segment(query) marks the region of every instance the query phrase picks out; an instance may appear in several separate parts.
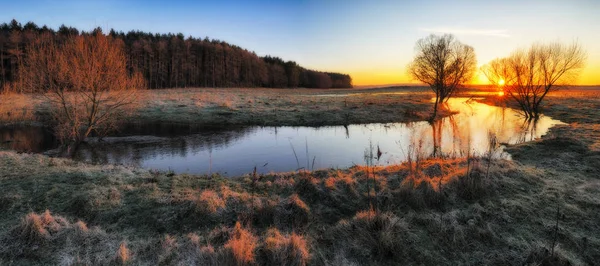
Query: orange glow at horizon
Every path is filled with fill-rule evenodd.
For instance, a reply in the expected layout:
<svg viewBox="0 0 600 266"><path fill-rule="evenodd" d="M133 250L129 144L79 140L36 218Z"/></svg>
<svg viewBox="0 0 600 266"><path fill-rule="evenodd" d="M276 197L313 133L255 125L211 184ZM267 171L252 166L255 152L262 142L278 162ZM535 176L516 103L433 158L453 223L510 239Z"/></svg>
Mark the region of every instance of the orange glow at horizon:
<svg viewBox="0 0 600 266"><path fill-rule="evenodd" d="M379 85L394 84L421 84L420 82L412 79L406 74L404 69L379 69L371 71L348 71L347 73L351 75L355 86ZM588 64L581 72L578 79L573 82L573 85L581 85L585 86L596 85L600 85L600 63L591 64L589 61ZM477 71L470 84L475 85L490 85L491 83L481 71ZM505 81L501 80L499 85L504 85Z"/></svg>

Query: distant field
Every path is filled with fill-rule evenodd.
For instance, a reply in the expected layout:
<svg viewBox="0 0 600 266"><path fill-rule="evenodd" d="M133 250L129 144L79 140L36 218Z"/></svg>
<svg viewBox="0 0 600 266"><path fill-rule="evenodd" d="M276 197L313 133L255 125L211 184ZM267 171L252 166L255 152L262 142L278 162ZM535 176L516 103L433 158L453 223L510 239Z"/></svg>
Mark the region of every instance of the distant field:
<svg viewBox="0 0 600 266"><path fill-rule="evenodd" d="M212 125L320 126L325 125L339 125L359 123L392 122L401 122L425 120L432 111L430 100L434 95L429 87L419 86L395 86L391 87L341 89L281 89L259 88L183 88L139 91L136 111L128 119L132 121L190 123ZM2 94L0 98L0 124L40 122L44 123L48 116L48 107L41 95L19 94ZM600 87L586 86L564 88L558 91L549 93L548 97L569 98L600 97ZM495 95L499 89L488 86L478 86L463 91L458 95L463 97Z"/></svg>
<svg viewBox="0 0 600 266"><path fill-rule="evenodd" d="M431 94L424 88L387 88L366 90L344 89L278 89L256 88L189 88L183 89L144 90L138 92L137 109L128 120L132 121L190 123L213 125L304 125L312 126L329 125L340 125L357 123L415 121L424 119L433 111L429 101ZM0 122L4 124L18 122L43 122L48 113L48 109L41 95L30 95L10 94L0 96ZM388 92L391 91L409 91L423 93L397 94L374 94L378 92ZM338 95L341 97L325 97L329 95Z"/></svg>

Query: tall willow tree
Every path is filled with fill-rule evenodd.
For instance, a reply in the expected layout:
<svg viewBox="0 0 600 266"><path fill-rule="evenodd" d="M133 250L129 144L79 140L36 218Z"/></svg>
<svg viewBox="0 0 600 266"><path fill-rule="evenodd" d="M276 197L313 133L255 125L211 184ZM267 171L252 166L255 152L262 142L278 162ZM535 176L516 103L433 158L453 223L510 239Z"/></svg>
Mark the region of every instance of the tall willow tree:
<svg viewBox="0 0 600 266"><path fill-rule="evenodd" d="M473 47L463 44L457 40L453 35L446 34L442 36L431 35L418 41L415 48L417 53L414 59L408 66L408 72L411 77L430 86L436 96L432 121L437 116L438 105L445 102L465 83L470 81L476 69L476 56Z"/></svg>
<svg viewBox="0 0 600 266"><path fill-rule="evenodd" d="M509 57L495 59L482 67L482 71L493 84L502 85L505 91L520 107L527 118L537 119L540 114L543 100L550 91L557 89L555 85L566 84L573 81L584 67L586 59L586 53L578 43L567 45L557 42L546 44L534 44L528 50L521 49L514 52Z"/></svg>

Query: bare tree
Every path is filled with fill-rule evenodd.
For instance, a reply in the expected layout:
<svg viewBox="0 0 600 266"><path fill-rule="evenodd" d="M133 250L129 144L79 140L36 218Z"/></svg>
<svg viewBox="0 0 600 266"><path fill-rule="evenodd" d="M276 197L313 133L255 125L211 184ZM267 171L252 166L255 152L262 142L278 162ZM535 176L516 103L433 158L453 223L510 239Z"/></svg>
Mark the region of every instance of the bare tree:
<svg viewBox="0 0 600 266"><path fill-rule="evenodd" d="M471 80L476 68L476 56L473 48L456 40L453 35L446 34L442 36L431 35L418 41L416 45L417 54L413 60L408 66L408 73L415 79L429 85L436 95L436 99L432 119L436 118L438 105L445 102L450 97L465 83Z"/></svg>
<svg viewBox="0 0 600 266"><path fill-rule="evenodd" d="M508 57L495 59L482 67L482 71L491 82L498 86L503 86L506 93L517 102L527 118L537 119L540 114L541 104L548 92L556 89L559 84L566 84L573 81L584 67L586 59L586 53L578 43L574 43L568 46L558 42L546 44L534 44L528 50L521 49L514 52Z"/></svg>
<svg viewBox="0 0 600 266"><path fill-rule="evenodd" d="M83 141L93 132L102 134L115 127L118 120L132 104L134 100L135 91L143 85L143 80L140 74L129 75L126 66L126 59L121 41L114 39L99 32L89 35L82 35L67 39L61 43L57 42L50 34L43 35L27 47L28 56L24 63L21 75L27 88L32 91L43 90L48 101L52 107L52 114L56 124L55 132L60 140L68 146L67 154L73 154L78 145Z"/></svg>

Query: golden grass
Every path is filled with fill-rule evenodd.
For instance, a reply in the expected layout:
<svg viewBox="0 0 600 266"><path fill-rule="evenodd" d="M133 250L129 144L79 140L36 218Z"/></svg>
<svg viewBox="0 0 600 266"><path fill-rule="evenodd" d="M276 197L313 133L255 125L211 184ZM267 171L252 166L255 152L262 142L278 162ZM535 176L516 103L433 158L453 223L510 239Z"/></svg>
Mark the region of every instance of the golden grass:
<svg viewBox="0 0 600 266"><path fill-rule="evenodd" d="M307 242L303 236L293 233L290 235L285 235L275 228L269 228L266 233L264 249L269 258L268 263L272 265L286 265L303 266L308 264L310 258L310 254Z"/></svg>
<svg viewBox="0 0 600 266"><path fill-rule="evenodd" d="M43 97L29 94L21 94L10 93L6 94L0 94L0 123L6 123L33 122L39 120L35 112L39 110L44 110Z"/></svg>
<svg viewBox="0 0 600 266"><path fill-rule="evenodd" d="M120 265L124 265L127 264L130 260L130 252L128 248L127 247L125 242L121 242L121 243L115 257L115 261Z"/></svg>
<svg viewBox="0 0 600 266"><path fill-rule="evenodd" d="M225 206L225 202L215 191L206 189L201 192L197 201L197 206L203 211L207 213L213 214L217 212L219 210L224 208Z"/></svg>
<svg viewBox="0 0 600 266"><path fill-rule="evenodd" d="M229 251L232 255L237 265L247 265L253 263L255 259L255 255L254 251L257 246L257 237L252 234L248 229L242 227L239 221L235 225L232 232L232 236L224 245L225 249Z"/></svg>

